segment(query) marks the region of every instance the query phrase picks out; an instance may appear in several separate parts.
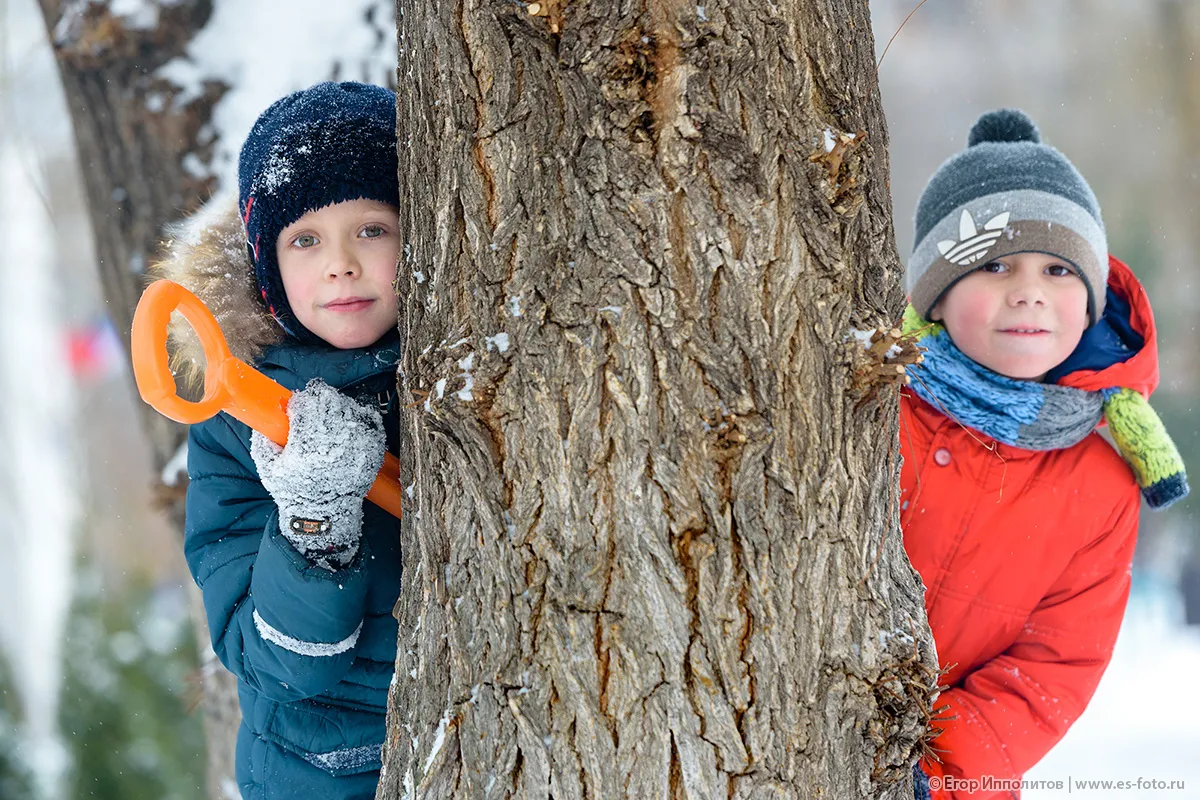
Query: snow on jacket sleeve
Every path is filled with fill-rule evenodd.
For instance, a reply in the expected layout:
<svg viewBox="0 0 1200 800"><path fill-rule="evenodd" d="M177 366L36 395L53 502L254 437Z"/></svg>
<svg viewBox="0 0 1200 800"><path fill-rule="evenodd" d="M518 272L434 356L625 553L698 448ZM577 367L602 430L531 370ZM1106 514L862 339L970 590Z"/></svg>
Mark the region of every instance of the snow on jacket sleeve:
<svg viewBox="0 0 1200 800"><path fill-rule="evenodd" d="M192 575L202 592L213 646L222 663L239 678L268 697L285 702L318 695L338 683L351 666L364 617L368 578L361 566L368 554L365 545L351 565L334 572L312 565L279 534L276 505L259 480L249 454L249 429L221 414L190 429L188 451L189 484L186 497L185 554Z"/></svg>
<svg viewBox="0 0 1200 800"><path fill-rule="evenodd" d="M964 778L1018 779L1058 742L1087 706L1109 662L1128 599L1140 500L1133 485L1117 506L1105 531L1078 551L1027 620L1018 638L1005 652L968 674L961 685L942 693L934 704L950 706L941 716L957 717L933 743L943 763L922 762L928 774ZM1014 796L1007 792L934 792L934 798L958 800Z"/></svg>

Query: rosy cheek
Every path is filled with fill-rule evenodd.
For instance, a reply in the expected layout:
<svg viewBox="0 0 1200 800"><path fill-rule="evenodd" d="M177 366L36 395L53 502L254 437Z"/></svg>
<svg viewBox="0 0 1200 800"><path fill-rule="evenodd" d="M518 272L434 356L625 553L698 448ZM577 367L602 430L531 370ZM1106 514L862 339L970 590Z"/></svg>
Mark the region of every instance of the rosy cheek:
<svg viewBox="0 0 1200 800"><path fill-rule="evenodd" d="M969 298L968 302L963 305L963 316L970 320L983 321L990 315L991 300L985 293L974 293Z"/></svg>
<svg viewBox="0 0 1200 800"><path fill-rule="evenodd" d="M968 285L961 285L949 300L946 312L947 318L956 321L959 327L969 326L973 328L991 317L992 300L987 292L974 289Z"/></svg>

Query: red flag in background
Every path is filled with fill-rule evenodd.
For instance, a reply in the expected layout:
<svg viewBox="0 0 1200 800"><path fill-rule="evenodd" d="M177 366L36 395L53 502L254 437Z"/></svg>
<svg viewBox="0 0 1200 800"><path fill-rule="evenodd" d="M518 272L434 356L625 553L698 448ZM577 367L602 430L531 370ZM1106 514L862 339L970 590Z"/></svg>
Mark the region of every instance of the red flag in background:
<svg viewBox="0 0 1200 800"><path fill-rule="evenodd" d="M72 376L78 383L89 384L105 379L121 371L124 366L123 349L110 320L103 316L86 323L68 326L64 332L66 355Z"/></svg>

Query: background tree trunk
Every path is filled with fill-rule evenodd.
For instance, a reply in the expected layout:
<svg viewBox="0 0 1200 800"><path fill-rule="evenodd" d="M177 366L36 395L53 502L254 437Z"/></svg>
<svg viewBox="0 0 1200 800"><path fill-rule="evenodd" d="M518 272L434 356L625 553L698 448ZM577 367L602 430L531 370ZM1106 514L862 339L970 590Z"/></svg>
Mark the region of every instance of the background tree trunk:
<svg viewBox="0 0 1200 800"><path fill-rule="evenodd" d="M39 1L54 50L71 115L93 233L106 310L128 351L133 312L144 288L143 270L158 255L166 224L197 208L213 191L215 178L191 175L182 165L188 154L207 164L216 138L200 134L210 124L212 108L228 87L217 81L207 83L201 96L178 108L173 98L182 90L153 74L157 68L185 52L188 42L206 23L212 11L212 0L187 0L159 6L156 27L134 28L112 14L107 3ZM239 719L235 678L220 664L212 650L199 591L189 580L190 604L201 662L207 753L208 794L216 800L238 797L232 766ZM148 406L137 405L152 448L156 473L160 473L186 440L186 427L169 421ZM167 517L183 539L185 474L175 485L159 487Z"/></svg>
<svg viewBox="0 0 1200 800"><path fill-rule="evenodd" d="M918 579L902 550L897 503L899 461L895 389L876 385L851 330L889 327L903 306L889 210L887 146L866 3L843 0L648 2L421 0L399 3L400 171L407 241L400 285L406 341L402 378L411 404L402 425L401 455L407 487L399 645L379 798L711 798L912 797L908 774L926 728L936 665Z"/></svg>

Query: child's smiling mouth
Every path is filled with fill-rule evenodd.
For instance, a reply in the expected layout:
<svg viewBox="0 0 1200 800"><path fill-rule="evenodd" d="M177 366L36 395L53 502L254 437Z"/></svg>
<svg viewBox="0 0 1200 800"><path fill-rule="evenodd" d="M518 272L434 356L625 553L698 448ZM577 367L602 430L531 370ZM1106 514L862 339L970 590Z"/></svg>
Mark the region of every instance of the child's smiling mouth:
<svg viewBox="0 0 1200 800"><path fill-rule="evenodd" d="M1033 327L1013 327L1009 328L999 329L999 333L1003 334L1021 336L1031 336L1042 335L1052 333L1048 329Z"/></svg>
<svg viewBox="0 0 1200 800"><path fill-rule="evenodd" d="M372 305L375 301L371 299L356 297L349 297L345 298L340 298L325 304L324 308L329 311L340 313L350 313L360 311Z"/></svg>

